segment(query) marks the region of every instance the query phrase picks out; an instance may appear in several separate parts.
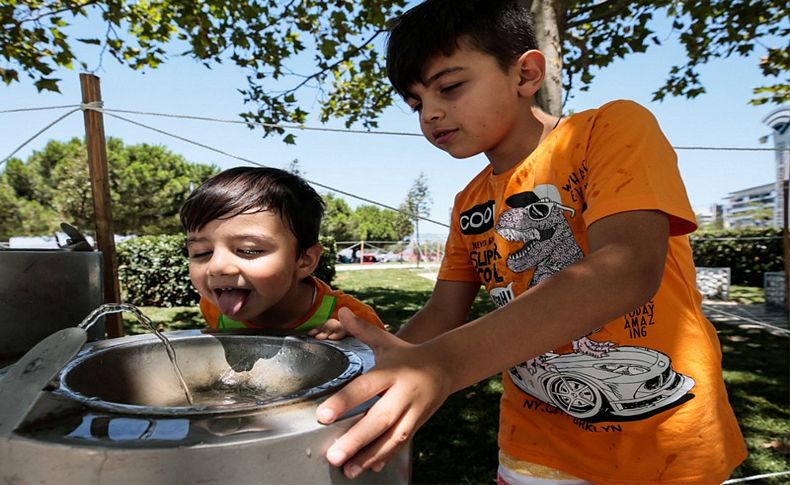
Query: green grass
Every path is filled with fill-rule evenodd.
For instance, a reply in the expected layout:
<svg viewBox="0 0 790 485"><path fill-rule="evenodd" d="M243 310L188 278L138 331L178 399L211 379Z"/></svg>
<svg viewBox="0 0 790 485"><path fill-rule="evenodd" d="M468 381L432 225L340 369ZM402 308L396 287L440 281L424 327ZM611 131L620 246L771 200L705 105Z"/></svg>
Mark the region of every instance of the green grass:
<svg viewBox="0 0 790 485"><path fill-rule="evenodd" d="M790 351L790 339L785 335L774 335L751 326L741 327L721 324L717 329L722 343L724 376L731 402L746 440L750 456L731 476L744 477L790 470ZM418 432L413 441L413 483L494 483L497 464L496 434L498 425L498 407L502 384L498 376L451 395L437 412ZM394 269L338 272L333 285L373 306L391 331L395 331L428 300L434 282L419 276L424 270ZM171 330L201 327L202 323L197 309L187 308L156 309L142 308L162 330ZM761 302L762 290L745 287L733 287L730 292L736 300L744 302ZM492 309L492 305L482 290L472 310L472 319ZM141 333L142 329L124 315L127 333ZM771 485L787 484L787 476L758 482Z"/></svg>
<svg viewBox="0 0 790 485"><path fill-rule="evenodd" d="M760 304L764 303L764 290L761 288L735 285L731 285L729 295L730 300L738 303L747 304Z"/></svg>
<svg viewBox="0 0 790 485"><path fill-rule="evenodd" d="M374 307L379 316L388 326L391 331L395 332L415 313L422 307L429 298L435 282L418 275L429 271L424 269L388 269L386 270L363 270L338 272L333 282L334 286ZM475 318L493 309L490 300L482 290L472 309L471 313Z"/></svg>

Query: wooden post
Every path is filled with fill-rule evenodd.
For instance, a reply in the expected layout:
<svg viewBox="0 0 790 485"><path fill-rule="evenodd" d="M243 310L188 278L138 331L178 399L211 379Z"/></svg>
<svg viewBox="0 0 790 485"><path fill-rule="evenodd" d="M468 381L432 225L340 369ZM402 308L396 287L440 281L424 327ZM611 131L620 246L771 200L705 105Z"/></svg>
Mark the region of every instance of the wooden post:
<svg viewBox="0 0 790 485"><path fill-rule="evenodd" d="M120 303L120 289L118 277L117 260L114 242L114 232L111 211L111 204L105 136L102 113L86 108L84 115L88 161L93 199L97 247L102 253L104 277L103 281L104 303ZM101 102L100 80L97 76L83 73L80 77L83 104ZM123 336L123 327L121 315L116 313L105 316L105 325L108 339Z"/></svg>
<svg viewBox="0 0 790 485"><path fill-rule="evenodd" d="M784 260L784 282L785 286L784 299L785 310L790 312L790 232L788 228L788 219L789 221L788 210L790 204L788 204L788 196L789 192L787 172L790 171L790 167L785 167L785 177L783 181L783 238Z"/></svg>
<svg viewBox="0 0 790 485"><path fill-rule="evenodd" d="M420 241L419 224L419 215L415 215L415 230L416 244L417 254L416 267L420 269L421 255Z"/></svg>

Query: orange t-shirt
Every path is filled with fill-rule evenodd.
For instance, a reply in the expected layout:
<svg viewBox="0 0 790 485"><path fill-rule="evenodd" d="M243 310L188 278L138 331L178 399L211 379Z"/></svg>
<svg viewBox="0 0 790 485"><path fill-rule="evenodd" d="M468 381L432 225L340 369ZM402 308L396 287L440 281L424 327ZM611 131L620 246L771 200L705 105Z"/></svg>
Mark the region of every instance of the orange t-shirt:
<svg viewBox="0 0 790 485"><path fill-rule="evenodd" d="M290 329L301 331L306 331L323 324L328 318L337 318L338 310L343 307L349 308L357 316L372 324L384 329L384 325L373 309L355 298L340 291L331 289L327 284L313 276L309 276L306 281L316 288L316 297L311 309L300 319L293 324ZM204 298L200 299L200 309L210 328L266 328L257 326L247 321L236 321L222 314L219 308Z"/></svg>
<svg viewBox="0 0 790 485"><path fill-rule="evenodd" d="M503 451L516 459L542 464L590 481L604 483L721 483L746 456L746 449L722 380L721 353L716 331L703 315L688 236L697 227L677 166L676 156L651 113L633 102L615 101L597 109L578 113L563 121L524 161L505 173L494 174L489 165L456 196L446 254L438 279L482 283L498 307L581 258L588 252L587 227L605 217L630 210L658 210L670 216L670 237L665 268L659 290L651 300L586 336L504 372L504 392L501 402L499 444Z"/></svg>

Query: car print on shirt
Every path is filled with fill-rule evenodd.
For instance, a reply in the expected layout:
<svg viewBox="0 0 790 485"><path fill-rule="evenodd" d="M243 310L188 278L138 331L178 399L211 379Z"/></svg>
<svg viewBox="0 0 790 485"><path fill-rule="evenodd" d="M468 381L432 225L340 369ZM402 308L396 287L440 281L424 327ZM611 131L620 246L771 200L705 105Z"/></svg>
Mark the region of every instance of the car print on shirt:
<svg viewBox="0 0 790 485"><path fill-rule="evenodd" d="M609 350L604 356L596 357L575 352L566 354L545 353L545 364L534 374L521 365L511 368L508 373L515 384L525 392L540 400L556 407L575 418L588 419L605 416L612 417L647 417L680 400L695 384L694 380L673 370L669 357L662 353L647 348L632 346L621 346Z"/></svg>
<svg viewBox="0 0 790 485"><path fill-rule="evenodd" d="M511 368L507 373L515 385L525 392L562 410L573 417L587 419L603 415L627 417L647 417L674 403L679 403L694 385L694 380L673 370L668 355L647 348L617 345L612 342L601 342L590 339L588 335L572 341L572 352L565 354L549 352ZM535 269L528 287L534 286L569 265L584 258L565 215L575 216L575 210L563 204L558 190L554 185L536 185L533 190L519 193L507 198L505 202L510 208L502 212L496 224L496 232L506 240L524 242L523 246L507 255L507 266L514 273ZM498 289L494 288L489 291L496 304L508 303L501 298L494 298Z"/></svg>

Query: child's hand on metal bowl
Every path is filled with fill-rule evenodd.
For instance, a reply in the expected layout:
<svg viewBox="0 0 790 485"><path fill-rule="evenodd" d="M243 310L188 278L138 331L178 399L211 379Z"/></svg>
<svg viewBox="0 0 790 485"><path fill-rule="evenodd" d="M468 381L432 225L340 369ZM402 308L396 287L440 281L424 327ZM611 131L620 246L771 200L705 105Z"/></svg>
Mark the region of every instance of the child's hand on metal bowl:
<svg viewBox="0 0 790 485"><path fill-rule="evenodd" d="M339 340L344 338L349 335L348 331L343 326L338 319L329 319L323 324L310 330L307 334L310 336L320 340Z"/></svg>

